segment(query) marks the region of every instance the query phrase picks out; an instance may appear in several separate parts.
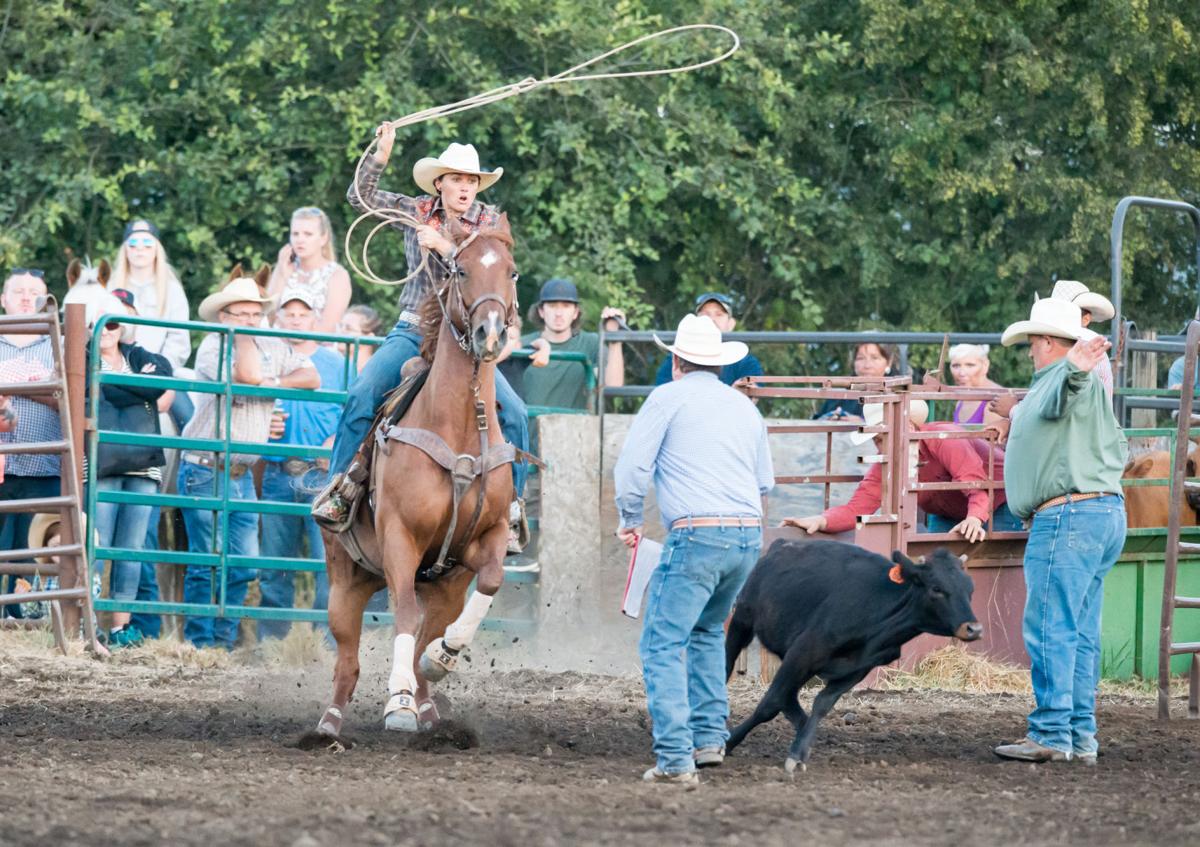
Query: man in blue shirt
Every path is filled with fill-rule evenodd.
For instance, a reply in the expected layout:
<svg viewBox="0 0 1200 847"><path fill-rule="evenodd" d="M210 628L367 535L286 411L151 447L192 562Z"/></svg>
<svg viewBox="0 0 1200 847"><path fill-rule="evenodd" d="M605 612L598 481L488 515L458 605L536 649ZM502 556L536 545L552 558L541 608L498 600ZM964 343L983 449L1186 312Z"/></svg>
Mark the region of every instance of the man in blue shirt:
<svg viewBox="0 0 1200 847"><path fill-rule="evenodd" d="M732 332L737 323L733 313L733 302L729 296L719 292L711 291L699 295L695 301L694 314L710 317L722 334ZM732 385L741 377L762 375L764 372L758 358L748 353L742 359L721 368L720 380L727 385ZM661 364L656 374L655 385L664 385L672 380L672 358L668 355Z"/></svg>
<svg viewBox="0 0 1200 847"><path fill-rule="evenodd" d="M342 406L339 402L278 400L272 426L271 442L310 446L332 446ZM329 461L325 458L265 456L262 489L262 500L308 504L327 481ZM262 534L261 552L264 557L305 558L305 538L308 558L325 559L325 551L320 531L312 516L263 514L261 518ZM324 390L346 390L346 359L330 347L311 340L287 339L293 349L310 360L320 376L320 388ZM317 316L311 294L293 288L277 313L276 328L299 332L314 332ZM260 606L266 608L292 608L294 604L294 571L262 569L258 574L262 596ZM258 639L285 637L292 622L284 620L259 620ZM325 570L316 571L316 594L313 608L326 609L328 597L328 580Z"/></svg>
<svg viewBox="0 0 1200 847"><path fill-rule="evenodd" d="M693 785L699 782L695 768L719 765L723 761L728 719L723 625L746 578L758 558L762 539L763 499L775 482L765 422L749 398L719 381L722 367L745 358L746 344L723 341L714 321L705 316L688 315L680 323L673 346L658 345L672 354L673 382L653 390L634 420L614 472L620 525L617 535L627 546L636 547L643 530L643 500L652 480L663 521L669 531L660 563L650 578L645 603L645 619L639 647L658 763L644 774L645 781Z"/></svg>

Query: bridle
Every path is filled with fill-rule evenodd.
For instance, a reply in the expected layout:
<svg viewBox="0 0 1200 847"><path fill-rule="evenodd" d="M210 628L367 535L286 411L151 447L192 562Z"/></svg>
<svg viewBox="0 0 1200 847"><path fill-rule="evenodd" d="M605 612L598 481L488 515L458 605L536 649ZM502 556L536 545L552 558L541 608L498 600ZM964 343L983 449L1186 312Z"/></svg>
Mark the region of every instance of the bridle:
<svg viewBox="0 0 1200 847"><path fill-rule="evenodd" d="M506 317L503 327L505 333L512 323L515 312L515 304L510 304L501 296L491 292L480 295L467 307L461 284L467 274L458 259L481 233L478 229L467 237L442 264L447 269L448 281L443 288L434 287L434 294L446 323L458 347L473 358L476 377L481 361L480 356L471 349L470 332L472 318L476 310L484 304L493 301L500 304ZM465 330L459 330L451 316L451 306L457 306L459 313L463 315Z"/></svg>

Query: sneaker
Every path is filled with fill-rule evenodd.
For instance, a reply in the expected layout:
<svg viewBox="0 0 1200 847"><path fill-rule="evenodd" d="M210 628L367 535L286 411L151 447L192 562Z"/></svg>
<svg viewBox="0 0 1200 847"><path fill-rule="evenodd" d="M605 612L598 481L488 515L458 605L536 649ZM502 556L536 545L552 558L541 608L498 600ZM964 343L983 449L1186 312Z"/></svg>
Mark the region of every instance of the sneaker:
<svg viewBox="0 0 1200 847"><path fill-rule="evenodd" d="M510 521L507 550L508 554L518 554L524 551L530 540L530 532L523 499L516 499L510 504L509 517Z"/></svg>
<svg viewBox="0 0 1200 847"><path fill-rule="evenodd" d="M701 783L699 776L695 771L688 771L672 774L662 771L656 766L647 770L642 777L643 781L656 784L663 784L680 785L686 787L698 787Z"/></svg>
<svg viewBox="0 0 1200 847"><path fill-rule="evenodd" d="M507 563L502 566L504 570L511 573L540 573L540 564L535 560L523 561L517 560L511 563Z"/></svg>
<svg viewBox="0 0 1200 847"><path fill-rule="evenodd" d="M111 632L108 639L108 645L114 648L134 647L140 645L144 640L142 634L137 628L127 626Z"/></svg>
<svg viewBox="0 0 1200 847"><path fill-rule="evenodd" d="M1073 750L1071 757L1072 761L1077 761L1085 766L1092 767L1096 766L1098 759L1098 755L1097 751L1087 751Z"/></svg>
<svg viewBox="0 0 1200 847"><path fill-rule="evenodd" d="M1021 741L1016 743L998 746L992 750L996 755L1002 758L1039 763L1044 762L1067 762L1071 757L1070 753L1043 745L1031 738L1027 737Z"/></svg>
<svg viewBox="0 0 1200 847"><path fill-rule="evenodd" d="M722 765L725 755L725 750L724 746L706 746L695 749L693 753L693 758L697 768L701 768L714 767Z"/></svg>

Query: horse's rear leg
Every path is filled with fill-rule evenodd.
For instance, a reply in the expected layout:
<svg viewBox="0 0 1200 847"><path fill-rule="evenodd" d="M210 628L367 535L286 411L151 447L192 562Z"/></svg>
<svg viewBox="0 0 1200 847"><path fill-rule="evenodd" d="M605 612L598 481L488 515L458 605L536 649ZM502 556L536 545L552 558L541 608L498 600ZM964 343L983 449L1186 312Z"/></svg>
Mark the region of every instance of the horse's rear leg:
<svg viewBox="0 0 1200 847"><path fill-rule="evenodd" d="M456 666L458 655L472 643L479 628L491 607L495 595L504 581L503 560L507 545L508 524L506 516L503 521L496 524L483 534L467 552L466 561L473 566L476 576L476 587L465 603L457 606L460 610L448 625L444 625L444 636L431 640L421 655L420 672L429 681L439 681ZM430 628L431 633L439 630Z"/></svg>

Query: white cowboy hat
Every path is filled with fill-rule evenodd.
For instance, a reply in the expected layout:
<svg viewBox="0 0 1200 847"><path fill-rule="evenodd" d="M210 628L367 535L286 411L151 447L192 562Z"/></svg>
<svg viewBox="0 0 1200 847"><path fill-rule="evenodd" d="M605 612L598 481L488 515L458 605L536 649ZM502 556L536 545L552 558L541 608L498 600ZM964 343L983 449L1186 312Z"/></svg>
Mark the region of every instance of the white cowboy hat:
<svg viewBox="0 0 1200 847"><path fill-rule="evenodd" d="M1055 283L1051 298L1072 302L1082 310L1088 311L1096 321L1104 321L1113 318L1115 314L1115 308L1109 299L1098 293L1092 292L1083 283L1072 280L1060 280Z"/></svg>
<svg viewBox="0 0 1200 847"><path fill-rule="evenodd" d="M863 406L864 427L874 427L883 424L884 405L880 403L868 403ZM912 399L909 405L909 417L912 424L921 425L927 421L929 412L928 404L924 400ZM849 434L849 439L854 446L861 446L872 440L877 433L868 433L860 430Z"/></svg>
<svg viewBox="0 0 1200 847"><path fill-rule="evenodd" d="M687 314L679 323L673 345L667 345L655 334L654 341L660 348L694 364L709 366L723 366L739 361L747 355L749 349L745 343L737 341L722 342L720 331L710 317L691 314Z"/></svg>
<svg viewBox="0 0 1200 847"><path fill-rule="evenodd" d="M1081 324L1081 311L1079 306L1071 301L1053 298L1037 299L1032 307L1029 320L1016 322L1004 330L1000 343L1006 347L1027 341L1029 335L1048 335L1077 341L1086 334Z"/></svg>
<svg viewBox="0 0 1200 847"><path fill-rule="evenodd" d="M482 192L498 181L503 174L503 168L486 171L481 168L479 157L475 147L470 144L451 143L438 158L426 157L418 160L413 167L413 178L417 185L427 193L433 195L438 193L433 181L446 173L463 173L479 176L479 186L478 191Z"/></svg>
<svg viewBox="0 0 1200 847"><path fill-rule="evenodd" d="M268 312L273 308L274 298L262 295L256 281L249 277L242 277L231 281L215 293L211 294L202 301L197 311L202 320L211 323L219 322L219 313L228 306L237 302L251 302L263 304Z"/></svg>

